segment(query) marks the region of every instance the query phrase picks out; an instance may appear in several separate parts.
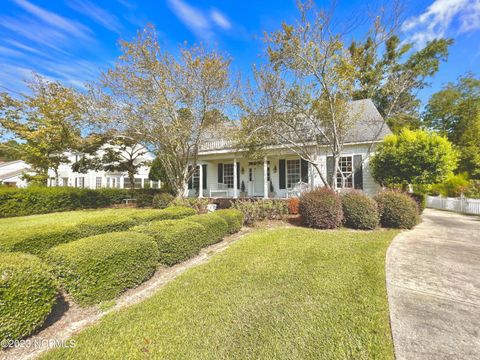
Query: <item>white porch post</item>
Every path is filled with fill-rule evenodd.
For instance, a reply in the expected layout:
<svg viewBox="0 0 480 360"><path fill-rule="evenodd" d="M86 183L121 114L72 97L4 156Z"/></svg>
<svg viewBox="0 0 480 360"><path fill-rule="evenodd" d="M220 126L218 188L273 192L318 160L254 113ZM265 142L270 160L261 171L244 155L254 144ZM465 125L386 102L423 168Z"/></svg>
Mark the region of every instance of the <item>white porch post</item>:
<svg viewBox="0 0 480 360"><path fill-rule="evenodd" d="M200 163L200 165L198 165L199 169L199 191L198 196L199 198L203 198L203 167Z"/></svg>
<svg viewBox="0 0 480 360"><path fill-rule="evenodd" d="M122 174L119 179L119 183L120 183L119 185L121 189L124 189L124 177Z"/></svg>
<svg viewBox="0 0 480 360"><path fill-rule="evenodd" d="M237 160L238 159L234 158L233 163L233 196L234 198L238 198L237 189Z"/></svg>
<svg viewBox="0 0 480 360"><path fill-rule="evenodd" d="M265 155L264 160L264 199L268 199L269 184L268 183L268 165L267 158Z"/></svg>

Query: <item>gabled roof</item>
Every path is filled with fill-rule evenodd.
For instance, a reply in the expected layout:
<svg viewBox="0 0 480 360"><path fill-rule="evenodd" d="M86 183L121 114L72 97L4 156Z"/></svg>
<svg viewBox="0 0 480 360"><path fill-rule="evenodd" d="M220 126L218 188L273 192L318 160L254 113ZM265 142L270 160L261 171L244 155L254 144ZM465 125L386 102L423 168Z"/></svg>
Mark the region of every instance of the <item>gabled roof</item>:
<svg viewBox="0 0 480 360"><path fill-rule="evenodd" d="M355 100L350 103L350 107L348 111L353 118L359 118L354 121L354 125L347 134L345 140L345 144L380 141L386 136L392 133L371 99ZM201 145L201 151L207 151L229 149L236 147L230 135L239 123L231 122L225 126L214 129L206 134Z"/></svg>

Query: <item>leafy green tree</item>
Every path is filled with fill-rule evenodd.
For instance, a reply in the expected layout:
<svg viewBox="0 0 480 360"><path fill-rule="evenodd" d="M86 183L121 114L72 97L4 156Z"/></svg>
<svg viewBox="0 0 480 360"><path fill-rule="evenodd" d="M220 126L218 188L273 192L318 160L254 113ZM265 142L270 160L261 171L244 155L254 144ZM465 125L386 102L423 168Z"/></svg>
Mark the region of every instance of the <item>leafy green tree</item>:
<svg viewBox="0 0 480 360"><path fill-rule="evenodd" d="M415 185L440 183L446 179L456 169L457 163L457 153L453 148L452 144L445 138L437 134L421 130L414 130L404 129L398 134L393 134L386 137L376 150L376 152L370 162L373 177L379 183L384 186L392 187L398 185L405 186L409 184Z"/></svg>
<svg viewBox="0 0 480 360"><path fill-rule="evenodd" d="M7 132L11 133L18 139L22 140L22 157L31 167L35 175L23 175L29 180L42 184L46 184L49 169L53 170L58 179L58 168L61 163L69 163L64 152L73 147L80 135L79 125L83 116L82 96L73 89L65 87L58 82L50 82L38 75L34 75L33 79L27 83L31 93L30 95L24 95L19 99L15 99L4 93L0 95L0 124Z"/></svg>
<svg viewBox="0 0 480 360"><path fill-rule="evenodd" d="M385 26L377 21L364 42L352 42L349 48L350 54L356 59L358 88L354 96L355 99L371 98L390 127L392 131L397 132L404 127L414 129L420 127L419 107L420 103L416 93L428 85L427 79L435 74L439 69L439 64L447 59L449 46L454 42L450 39L436 39L427 43L425 47L417 51L413 51L413 44L401 41L399 37L393 32L386 30Z"/></svg>
<svg viewBox="0 0 480 360"><path fill-rule="evenodd" d="M22 158L22 153L21 144L16 141L17 140L9 140L2 143L0 143L0 161L9 161L18 160Z"/></svg>
<svg viewBox="0 0 480 360"><path fill-rule="evenodd" d="M137 38L130 42L122 41L121 46L122 53L114 67L104 74L101 80L98 107L109 113L101 119L107 119L105 125L141 140L142 144L155 152L162 154L162 164L166 171L166 175L177 196L185 196L188 181L193 174L197 161L200 144L203 140L208 129L225 120L215 114L221 114L232 101L233 88L230 79L230 59L217 52L201 46L182 47L176 56L160 47L155 28L150 25L138 34ZM193 164L192 170L188 171L188 164ZM92 109L93 114L102 113Z"/></svg>
<svg viewBox="0 0 480 360"><path fill-rule="evenodd" d="M459 172L467 172L471 178L480 179L480 79L476 78L473 74L466 74L458 79L457 83L449 83L441 90L431 96L425 110L423 121L426 127L439 132L447 137L460 150Z"/></svg>

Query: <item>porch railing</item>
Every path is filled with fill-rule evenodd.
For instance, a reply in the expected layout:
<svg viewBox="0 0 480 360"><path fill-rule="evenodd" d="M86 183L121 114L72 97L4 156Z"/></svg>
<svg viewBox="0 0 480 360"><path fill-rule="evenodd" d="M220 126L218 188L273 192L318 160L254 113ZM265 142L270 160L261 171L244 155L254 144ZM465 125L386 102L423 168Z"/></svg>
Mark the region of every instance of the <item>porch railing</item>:
<svg viewBox="0 0 480 360"><path fill-rule="evenodd" d="M436 209L452 211L461 213L470 214L480 215L480 199L472 199L463 197L456 198L452 198L437 196L426 196L426 203L427 207Z"/></svg>
<svg viewBox="0 0 480 360"><path fill-rule="evenodd" d="M217 150L227 148L232 148L234 144L235 143L231 140L227 139L219 139L221 140L206 141L201 143L200 145L200 149L201 151L212 150Z"/></svg>

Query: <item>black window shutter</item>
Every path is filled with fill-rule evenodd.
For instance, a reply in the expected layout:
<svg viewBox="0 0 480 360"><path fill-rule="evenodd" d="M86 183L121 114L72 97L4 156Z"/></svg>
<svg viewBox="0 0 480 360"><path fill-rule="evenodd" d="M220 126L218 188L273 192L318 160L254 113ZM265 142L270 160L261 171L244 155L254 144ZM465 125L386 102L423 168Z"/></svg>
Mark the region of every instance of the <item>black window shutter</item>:
<svg viewBox="0 0 480 360"><path fill-rule="evenodd" d="M237 161L236 166L237 170L236 168L237 181L237 189L240 189L240 163L238 162Z"/></svg>
<svg viewBox="0 0 480 360"><path fill-rule="evenodd" d="M334 157L332 156L327 156L327 162L326 160L327 166L327 181L330 186L333 186L332 181L332 177L334 173Z"/></svg>
<svg viewBox="0 0 480 360"><path fill-rule="evenodd" d="M354 159L353 163L354 167L354 185L355 189L363 189L363 170L362 159L362 155L354 155Z"/></svg>
<svg viewBox="0 0 480 360"><path fill-rule="evenodd" d="M218 183L221 184L223 183L223 165L224 164L220 163L218 165Z"/></svg>
<svg viewBox="0 0 480 360"><path fill-rule="evenodd" d="M308 165L308 163L306 160L302 159L301 160L301 181L305 183L309 183Z"/></svg>
<svg viewBox="0 0 480 360"><path fill-rule="evenodd" d="M202 177L203 184L202 188L204 189L207 189L207 166L208 165L204 164L202 166L202 172L203 170Z"/></svg>
<svg viewBox="0 0 480 360"><path fill-rule="evenodd" d="M189 190L193 189L193 176L190 176L189 180L188 181L188 189L191 189ZM190 165L188 165L188 172L190 172L192 168L192 166Z"/></svg>
<svg viewBox="0 0 480 360"><path fill-rule="evenodd" d="M286 187L286 174L285 159L280 159L279 162L279 189L285 189Z"/></svg>

